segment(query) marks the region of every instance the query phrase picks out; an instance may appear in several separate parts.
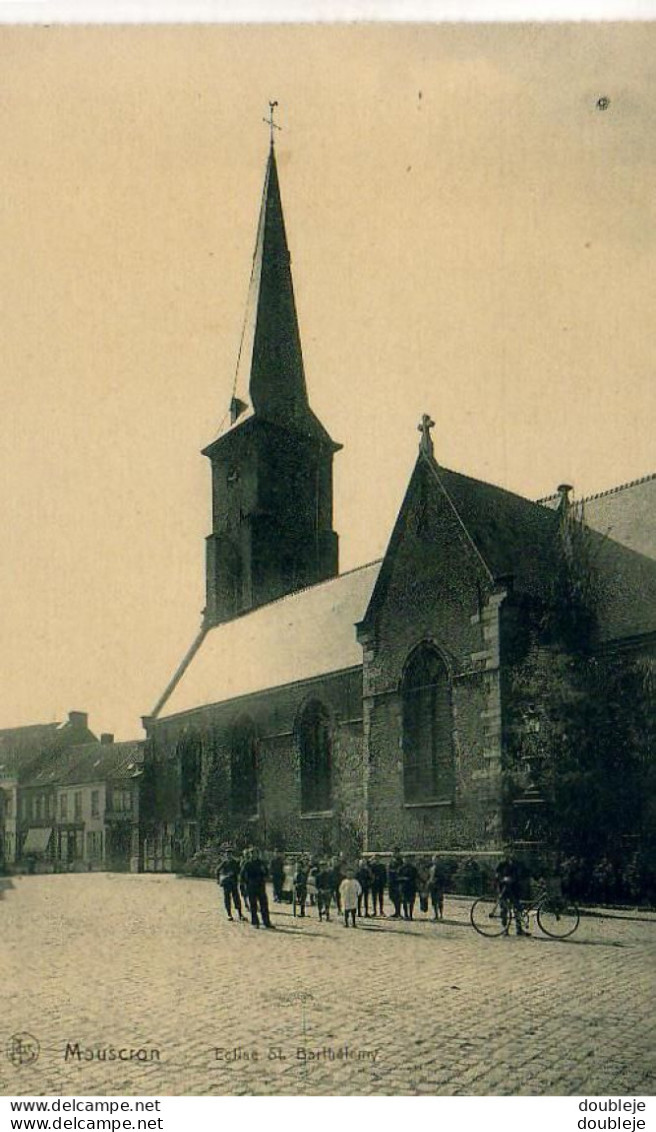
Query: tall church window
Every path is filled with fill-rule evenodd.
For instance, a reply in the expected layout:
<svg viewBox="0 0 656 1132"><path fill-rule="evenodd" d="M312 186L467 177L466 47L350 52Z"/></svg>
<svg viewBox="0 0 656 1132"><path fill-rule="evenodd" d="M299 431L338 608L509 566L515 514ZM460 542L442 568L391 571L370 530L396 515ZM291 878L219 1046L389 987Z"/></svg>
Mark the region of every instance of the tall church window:
<svg viewBox="0 0 656 1132"><path fill-rule="evenodd" d="M301 809L305 814L330 810L332 803L332 739L329 713L318 700L312 700L305 706L299 720L297 733L300 759L301 795Z"/></svg>
<svg viewBox="0 0 656 1132"><path fill-rule="evenodd" d="M254 816L258 809L257 750L257 740L255 726L251 718L245 717L236 722L232 732L230 756L231 780L231 807L233 813L243 816Z"/></svg>
<svg viewBox="0 0 656 1132"><path fill-rule="evenodd" d="M195 814L202 771L202 745L200 735L194 731L184 732L178 743L177 748L180 766L180 793L181 811L184 817L188 817ZM116 810L116 791L114 797L114 807Z"/></svg>
<svg viewBox="0 0 656 1132"><path fill-rule="evenodd" d="M406 668L402 683L402 704L404 801L408 804L450 800L454 787L454 768L450 682L445 663L437 652L428 645L421 645L412 654Z"/></svg>

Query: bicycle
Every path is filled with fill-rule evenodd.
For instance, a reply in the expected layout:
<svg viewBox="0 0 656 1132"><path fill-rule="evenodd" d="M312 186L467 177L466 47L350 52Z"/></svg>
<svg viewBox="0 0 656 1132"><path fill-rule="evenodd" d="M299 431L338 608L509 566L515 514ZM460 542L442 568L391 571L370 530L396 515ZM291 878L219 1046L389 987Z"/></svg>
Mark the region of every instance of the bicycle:
<svg viewBox="0 0 656 1132"><path fill-rule="evenodd" d="M481 897L472 904L470 911L470 921L475 930L480 934L487 937L496 937L509 934L517 910L518 918L517 922L524 932L529 933L530 918L533 914L541 931L550 938L561 939L569 937L577 930L580 920L580 914L577 906L563 897L549 892L546 886L541 886L533 900L514 902L500 893L497 897Z"/></svg>

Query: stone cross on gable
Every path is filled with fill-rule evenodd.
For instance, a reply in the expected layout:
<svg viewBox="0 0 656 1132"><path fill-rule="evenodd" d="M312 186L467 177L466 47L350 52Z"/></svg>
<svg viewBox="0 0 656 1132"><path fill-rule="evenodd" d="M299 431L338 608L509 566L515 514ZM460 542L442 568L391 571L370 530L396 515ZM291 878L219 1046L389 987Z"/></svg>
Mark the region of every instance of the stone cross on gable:
<svg viewBox="0 0 656 1132"><path fill-rule="evenodd" d="M423 413L420 424L417 427L422 434L419 447L420 451L427 455L432 456L434 451L432 437L429 431L436 425L430 415Z"/></svg>

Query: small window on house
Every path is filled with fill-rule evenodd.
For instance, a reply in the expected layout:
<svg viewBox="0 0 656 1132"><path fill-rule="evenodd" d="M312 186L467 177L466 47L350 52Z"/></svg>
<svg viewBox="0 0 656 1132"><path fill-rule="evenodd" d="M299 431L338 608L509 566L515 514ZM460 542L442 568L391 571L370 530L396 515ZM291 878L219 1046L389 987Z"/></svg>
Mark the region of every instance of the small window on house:
<svg viewBox="0 0 656 1132"><path fill-rule="evenodd" d="M237 722L232 730L230 763L231 771L231 806L233 813L245 816L254 816L258 809L257 759L257 743L255 725L250 718L245 717Z"/></svg>
<svg viewBox="0 0 656 1132"><path fill-rule="evenodd" d="M82 815L82 792L76 791L74 794L74 816L76 820L81 819Z"/></svg>
<svg viewBox="0 0 656 1132"><path fill-rule="evenodd" d="M301 792L301 808L304 813L320 812L330 810L332 803L332 740L330 718L327 710L319 700L313 700L306 705L302 712L298 725L298 741L300 760Z"/></svg>
<svg viewBox="0 0 656 1132"><path fill-rule="evenodd" d="M91 817L99 817L99 791L94 789L91 793Z"/></svg>
<svg viewBox="0 0 656 1132"><path fill-rule="evenodd" d="M450 683L446 666L436 650L427 645L421 645L413 652L406 667L402 683L403 768L404 780L404 801L408 804L451 800L454 788L454 766Z"/></svg>
<svg viewBox="0 0 656 1132"><path fill-rule="evenodd" d="M68 815L68 797L65 793L60 796L60 819L67 819Z"/></svg>

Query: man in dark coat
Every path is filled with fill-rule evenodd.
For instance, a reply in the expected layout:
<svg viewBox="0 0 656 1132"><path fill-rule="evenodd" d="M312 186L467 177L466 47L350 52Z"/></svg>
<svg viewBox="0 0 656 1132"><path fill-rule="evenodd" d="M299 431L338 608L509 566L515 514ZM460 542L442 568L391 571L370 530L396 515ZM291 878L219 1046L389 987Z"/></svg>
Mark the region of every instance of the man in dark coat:
<svg viewBox="0 0 656 1132"><path fill-rule="evenodd" d="M514 918L517 936L527 934L522 926L521 907L522 890L527 878L527 871L515 855L512 845L507 845L502 859L498 864L495 871L497 887L500 899L505 905L507 910L506 915L510 918Z"/></svg>
<svg viewBox="0 0 656 1132"><path fill-rule="evenodd" d="M393 854L388 867L388 889L390 898L394 906L394 913L392 918L401 918L401 883L400 870L402 869L404 862L398 847L395 847Z"/></svg>
<svg viewBox="0 0 656 1132"><path fill-rule="evenodd" d="M282 899L284 876L284 857L277 851L270 860L270 872L273 889L273 898L275 903L280 903Z"/></svg>
<svg viewBox="0 0 656 1132"><path fill-rule="evenodd" d="M299 915L305 918L305 909L307 898L307 888L309 864L303 857L296 864L294 872L293 909L294 916Z"/></svg>
<svg viewBox="0 0 656 1132"><path fill-rule="evenodd" d="M362 916L364 906L364 917L369 918L369 898L373 879L371 870L368 861L363 857L359 862L358 867L355 873L355 878L359 883L362 891L358 896L358 916Z"/></svg>
<svg viewBox="0 0 656 1132"><path fill-rule="evenodd" d="M224 854L216 870L216 877L218 885L222 888L226 912L229 920L233 921L232 908L233 903L240 921L244 920L239 890L239 863L231 847L223 846Z"/></svg>
<svg viewBox="0 0 656 1132"><path fill-rule="evenodd" d="M246 851L241 870L241 879L247 891L252 925L258 929L260 925L258 915L259 910L265 928L273 929L270 919L268 899L266 888L266 865L256 849L252 848Z"/></svg>
<svg viewBox="0 0 656 1132"><path fill-rule="evenodd" d="M384 892L387 879L387 870L384 864L381 860L375 858L369 862L372 879L371 883L372 909L372 914L375 918L376 915L384 916Z"/></svg>
<svg viewBox="0 0 656 1132"><path fill-rule="evenodd" d="M331 865L331 869L333 877L333 896L337 909L337 911L340 915L342 910L341 903L340 885L346 874L342 857L340 853L340 855L332 858Z"/></svg>
<svg viewBox="0 0 656 1132"><path fill-rule="evenodd" d="M414 907L417 893L418 877L418 870L412 859L407 859L399 869L399 877L404 919L409 920L413 920Z"/></svg>
<svg viewBox="0 0 656 1132"><path fill-rule="evenodd" d="M417 895L417 868L412 857L408 857L400 867L398 873L400 892L400 898L403 904L403 914L405 919L412 919L414 914L415 902Z"/></svg>

